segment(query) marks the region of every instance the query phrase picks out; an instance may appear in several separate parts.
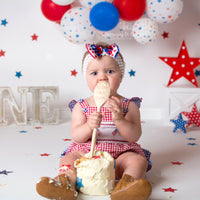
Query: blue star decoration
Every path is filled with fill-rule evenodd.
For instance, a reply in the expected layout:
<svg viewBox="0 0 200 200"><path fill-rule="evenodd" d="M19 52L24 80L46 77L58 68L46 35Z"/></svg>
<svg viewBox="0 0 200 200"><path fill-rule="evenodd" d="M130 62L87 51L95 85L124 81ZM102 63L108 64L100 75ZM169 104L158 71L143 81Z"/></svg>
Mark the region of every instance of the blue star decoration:
<svg viewBox="0 0 200 200"><path fill-rule="evenodd" d="M135 76L136 71L133 71L132 69L128 72L131 78L131 76Z"/></svg>
<svg viewBox="0 0 200 200"><path fill-rule="evenodd" d="M188 145L193 146L198 145L195 143L188 143Z"/></svg>
<svg viewBox="0 0 200 200"><path fill-rule="evenodd" d="M190 121L184 121L182 117L182 116L181 112L178 116L178 119L174 120L176 119L173 119L169 120L175 124L175 128L174 128L173 132L175 132L179 129L185 133L186 133L185 125Z"/></svg>
<svg viewBox="0 0 200 200"><path fill-rule="evenodd" d="M8 173L14 173L12 171L2 170L4 171L0 171L0 174L8 175Z"/></svg>
<svg viewBox="0 0 200 200"><path fill-rule="evenodd" d="M21 133L27 133L27 131L21 130L23 131L18 131Z"/></svg>
<svg viewBox="0 0 200 200"><path fill-rule="evenodd" d="M78 176L77 179L77 185L79 190L82 186L83 188L82 180L82 178L81 180Z"/></svg>
<svg viewBox="0 0 200 200"><path fill-rule="evenodd" d="M196 77L200 76L200 70L195 70L195 75Z"/></svg>
<svg viewBox="0 0 200 200"><path fill-rule="evenodd" d="M186 139L190 140L196 140L196 138L190 138L192 137Z"/></svg>
<svg viewBox="0 0 200 200"><path fill-rule="evenodd" d="M16 72L15 76L19 78L22 76L21 71L17 72Z"/></svg>
<svg viewBox="0 0 200 200"><path fill-rule="evenodd" d="M8 23L6 19L2 20L1 19L1 24L2 26L6 26Z"/></svg>

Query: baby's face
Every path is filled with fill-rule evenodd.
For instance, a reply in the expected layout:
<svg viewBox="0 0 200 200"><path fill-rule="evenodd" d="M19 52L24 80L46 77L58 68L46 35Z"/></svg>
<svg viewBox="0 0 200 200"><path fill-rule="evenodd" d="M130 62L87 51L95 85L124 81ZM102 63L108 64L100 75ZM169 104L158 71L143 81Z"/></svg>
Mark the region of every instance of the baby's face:
<svg viewBox="0 0 200 200"><path fill-rule="evenodd" d="M120 69L115 59L109 56L102 56L104 57L94 59L89 62L86 72L86 78L88 86L93 93L94 91L94 89L98 81L108 81L110 85L111 91L111 96L116 95L118 89L122 79L122 74Z"/></svg>

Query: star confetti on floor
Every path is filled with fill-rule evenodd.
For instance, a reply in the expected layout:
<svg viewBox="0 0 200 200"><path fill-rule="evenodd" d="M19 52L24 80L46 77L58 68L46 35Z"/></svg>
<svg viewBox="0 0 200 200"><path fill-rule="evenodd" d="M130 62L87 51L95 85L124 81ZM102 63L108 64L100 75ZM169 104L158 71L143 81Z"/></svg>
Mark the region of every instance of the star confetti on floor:
<svg viewBox="0 0 200 200"><path fill-rule="evenodd" d="M38 127L40 126L36 127L34 128L36 129L42 129L42 127Z"/></svg>
<svg viewBox="0 0 200 200"><path fill-rule="evenodd" d="M78 72L74 69L75 70L71 70L71 76L75 76L75 78Z"/></svg>
<svg viewBox="0 0 200 200"><path fill-rule="evenodd" d="M71 141L71 139L62 139L65 141Z"/></svg>
<svg viewBox="0 0 200 200"><path fill-rule="evenodd" d="M171 119L170 121L175 124L175 128L174 128L173 132L175 132L179 129L185 133L186 133L185 125L190 121L187 121L183 120L181 112L176 120L175 119Z"/></svg>
<svg viewBox="0 0 200 200"><path fill-rule="evenodd" d="M131 78L131 76L135 76L136 71L133 71L132 69L128 72Z"/></svg>
<svg viewBox="0 0 200 200"><path fill-rule="evenodd" d="M162 34L163 39L168 38L169 38L169 33L164 31Z"/></svg>
<svg viewBox="0 0 200 200"><path fill-rule="evenodd" d="M189 81L197 87L198 87L198 84L194 73L194 69L199 65L200 65L200 57L198 58L193 58L189 57L189 56L186 45L184 40L183 40L179 53L178 57L159 57L159 59L160 59L170 66L173 70L167 86L167 87L182 77L186 78Z"/></svg>
<svg viewBox="0 0 200 200"><path fill-rule="evenodd" d="M2 170L4 171L0 171L0 174L8 175L10 173L14 173L12 171Z"/></svg>
<svg viewBox="0 0 200 200"><path fill-rule="evenodd" d="M188 143L188 145L192 146L196 146L198 144L194 143Z"/></svg>
<svg viewBox="0 0 200 200"><path fill-rule="evenodd" d="M17 71L19 72L16 72L15 76L19 78L22 76L21 71Z"/></svg>
<svg viewBox="0 0 200 200"><path fill-rule="evenodd" d="M5 55L5 51L1 49L0 52L0 57L6 56Z"/></svg>
<svg viewBox="0 0 200 200"><path fill-rule="evenodd" d="M37 41L37 40L39 36L34 33L31 37L32 39L32 41Z"/></svg>
<svg viewBox="0 0 200 200"><path fill-rule="evenodd" d="M182 165L184 163L177 161L175 162L170 162L174 165Z"/></svg>
<svg viewBox="0 0 200 200"><path fill-rule="evenodd" d="M200 113L198 113L197 109L196 104L193 104L193 106L191 112L182 112L182 114L186 116L188 118L189 122L186 126L187 127L193 124L197 126L198 127L200 127Z"/></svg>
<svg viewBox="0 0 200 200"><path fill-rule="evenodd" d="M189 137L191 138L187 138L185 139L192 140L196 140L196 138L193 138Z"/></svg>
<svg viewBox="0 0 200 200"><path fill-rule="evenodd" d="M50 156L52 154L44 153L39 155L43 157L44 156Z"/></svg>
<svg viewBox="0 0 200 200"><path fill-rule="evenodd" d="M174 189L170 187L168 188L161 188L165 191L163 192L174 192L178 189Z"/></svg>
<svg viewBox="0 0 200 200"><path fill-rule="evenodd" d="M1 19L1 24L2 26L6 26L8 23L6 19L2 20Z"/></svg>
<svg viewBox="0 0 200 200"><path fill-rule="evenodd" d="M19 131L19 133L27 133L27 131L21 130L23 131Z"/></svg>

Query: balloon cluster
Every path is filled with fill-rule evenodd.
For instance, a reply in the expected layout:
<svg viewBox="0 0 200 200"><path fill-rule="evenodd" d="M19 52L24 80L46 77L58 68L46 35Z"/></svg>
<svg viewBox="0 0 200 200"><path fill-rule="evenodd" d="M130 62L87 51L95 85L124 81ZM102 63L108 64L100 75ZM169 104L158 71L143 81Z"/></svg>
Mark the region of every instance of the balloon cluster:
<svg viewBox="0 0 200 200"><path fill-rule="evenodd" d="M80 43L91 42L96 35L109 39L115 40L120 39L134 38L138 42L142 44L146 44L155 40L158 34L158 23L163 24L174 22L180 15L183 8L183 4L182 0L42 0L41 5L41 11L46 18L52 21L59 23L62 31L68 41L79 44Z"/></svg>

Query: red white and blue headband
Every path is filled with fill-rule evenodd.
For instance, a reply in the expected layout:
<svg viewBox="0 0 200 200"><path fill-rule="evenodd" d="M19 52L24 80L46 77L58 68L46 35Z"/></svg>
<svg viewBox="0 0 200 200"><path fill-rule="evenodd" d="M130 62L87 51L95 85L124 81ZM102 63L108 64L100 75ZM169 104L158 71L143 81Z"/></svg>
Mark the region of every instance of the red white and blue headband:
<svg viewBox="0 0 200 200"><path fill-rule="evenodd" d="M85 44L86 48L89 53L85 58L83 64L83 70L84 78L86 75L87 67L90 61L101 56L106 56L104 55L110 56L114 58L118 64L119 67L123 77L124 74L125 64L122 58L119 53L119 49L117 45L116 44L112 44L104 48L101 46L100 46L93 44Z"/></svg>

